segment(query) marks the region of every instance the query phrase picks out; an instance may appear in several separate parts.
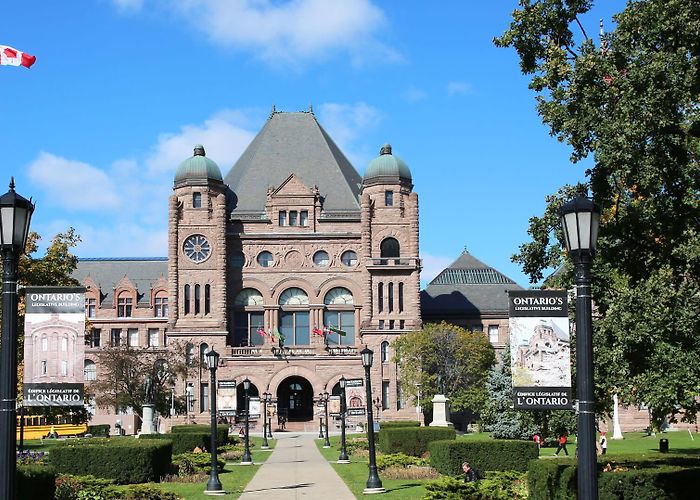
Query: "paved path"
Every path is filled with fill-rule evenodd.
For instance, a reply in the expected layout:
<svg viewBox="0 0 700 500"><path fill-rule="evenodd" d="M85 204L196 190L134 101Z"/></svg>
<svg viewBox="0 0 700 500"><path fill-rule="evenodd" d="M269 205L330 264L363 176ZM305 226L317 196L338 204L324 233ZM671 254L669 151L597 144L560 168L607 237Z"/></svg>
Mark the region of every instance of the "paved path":
<svg viewBox="0 0 700 500"><path fill-rule="evenodd" d="M317 448L314 435L293 433L287 434L277 433L277 444L267 461L261 466L240 497L241 500L312 499L355 500L355 497Z"/></svg>

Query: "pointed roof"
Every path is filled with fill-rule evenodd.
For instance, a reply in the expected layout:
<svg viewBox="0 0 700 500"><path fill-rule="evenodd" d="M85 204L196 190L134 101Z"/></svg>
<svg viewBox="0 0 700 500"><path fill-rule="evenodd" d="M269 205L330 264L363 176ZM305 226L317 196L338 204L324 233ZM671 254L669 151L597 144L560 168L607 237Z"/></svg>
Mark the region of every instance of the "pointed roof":
<svg viewBox="0 0 700 500"><path fill-rule="evenodd" d="M465 315L500 314L508 316L508 291L522 289L515 281L473 256L465 249L457 259L434 278L421 294L421 303L423 314L427 317L438 314Z"/></svg>
<svg viewBox="0 0 700 500"><path fill-rule="evenodd" d="M247 213L264 212L268 187L273 186L278 187L293 173L307 186L318 186L320 195L324 199L323 210L329 215L335 212L359 212L359 196L362 178L319 123L312 112L278 112L273 110L267 122L225 177L224 181L233 192L232 215Z"/></svg>

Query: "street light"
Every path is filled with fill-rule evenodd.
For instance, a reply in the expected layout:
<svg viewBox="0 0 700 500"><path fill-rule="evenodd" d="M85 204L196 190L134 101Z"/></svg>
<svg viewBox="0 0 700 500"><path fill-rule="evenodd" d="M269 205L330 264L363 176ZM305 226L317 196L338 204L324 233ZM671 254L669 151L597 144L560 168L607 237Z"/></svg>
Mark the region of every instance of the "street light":
<svg viewBox="0 0 700 500"><path fill-rule="evenodd" d="M370 371L373 361L373 351L366 347L360 353L363 366L365 370L367 419L368 429L369 465L369 474L365 489L363 491L364 494L371 494L382 493L386 490L383 487L377 471L374 432L374 427L372 411L372 396Z"/></svg>
<svg viewBox="0 0 700 500"><path fill-rule="evenodd" d="M268 439L273 437L271 430L272 422L272 417L270 416L266 416L268 424L267 435ZM268 393L268 404L272 404L273 402L273 398L271 393Z"/></svg>
<svg viewBox="0 0 700 500"><path fill-rule="evenodd" d="M341 446L340 455L337 461L337 463L345 464L350 462L346 449L346 432L345 428L346 418L346 394L345 390L346 386L346 379L342 375L339 382L340 388L340 401L341 423Z"/></svg>
<svg viewBox="0 0 700 500"><path fill-rule="evenodd" d="M262 414L263 426L263 439L261 449L269 449L269 444L267 438L267 432L266 428L267 424L267 409L268 397L271 396L269 393L265 392L262 395L263 410Z"/></svg>
<svg viewBox="0 0 700 500"><path fill-rule="evenodd" d="M0 248L3 266L2 333L0 344L0 488L0 499L15 499L16 473L16 423L17 366L17 286L19 258L25 249L31 219L35 206L32 202L17 194L14 189L14 178L9 185L9 191L0 197Z"/></svg>
<svg viewBox="0 0 700 500"><path fill-rule="evenodd" d="M244 439L245 447L243 456L241 461L241 465L252 465L253 463L252 458L250 453L249 440L249 391L251 382L247 377L243 382L245 402L245 434Z"/></svg>
<svg viewBox="0 0 700 500"><path fill-rule="evenodd" d="M598 494L597 479L596 441L594 398L592 327L591 283L590 266L595 252L600 216L599 207L588 198L580 196L563 205L560 212L562 225L564 231L566 247L574 266L576 290L576 345L578 416L577 424L578 430L578 498L582 500L595 500Z"/></svg>
<svg viewBox="0 0 700 500"><path fill-rule="evenodd" d="M325 435L324 448L329 448L331 447L329 439L329 416L328 411L329 393L325 391L322 395L324 404L325 422Z"/></svg>
<svg viewBox="0 0 700 500"><path fill-rule="evenodd" d="M223 495L225 494L218 476L217 451L217 426L216 417L217 413L216 388L216 372L219 361L219 354L212 348L206 355L207 365L211 373L210 382L210 389L211 436L210 444L211 454L211 467L210 476L204 493L208 495Z"/></svg>

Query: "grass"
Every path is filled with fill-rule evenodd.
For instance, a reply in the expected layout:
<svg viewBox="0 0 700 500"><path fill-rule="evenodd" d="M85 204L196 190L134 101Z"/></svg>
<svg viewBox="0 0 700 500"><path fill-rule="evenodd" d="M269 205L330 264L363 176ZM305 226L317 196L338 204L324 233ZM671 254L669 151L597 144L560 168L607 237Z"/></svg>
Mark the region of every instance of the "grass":
<svg viewBox="0 0 700 500"><path fill-rule="evenodd" d="M340 447L340 438L336 436L330 438L331 448L323 449L323 439L315 440L322 455L329 461L331 465L357 498L364 498L363 492L368 478L368 463L366 459L350 456L351 464L337 464ZM380 498L385 499L418 500L424 496L426 492L425 486L426 480L404 479L393 480L381 478L381 471L380 478L386 491Z"/></svg>

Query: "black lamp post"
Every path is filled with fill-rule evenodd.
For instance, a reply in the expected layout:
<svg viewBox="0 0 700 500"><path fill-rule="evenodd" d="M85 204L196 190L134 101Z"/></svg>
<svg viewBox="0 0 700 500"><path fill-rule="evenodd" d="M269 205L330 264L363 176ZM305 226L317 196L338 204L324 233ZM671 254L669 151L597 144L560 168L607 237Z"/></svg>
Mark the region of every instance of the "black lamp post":
<svg viewBox="0 0 700 500"><path fill-rule="evenodd" d="M329 393L325 391L322 396L324 404L325 424L325 435L324 448L329 448L331 447L329 439L329 415L328 411Z"/></svg>
<svg viewBox="0 0 700 500"><path fill-rule="evenodd" d="M267 438L267 405L270 394L265 391L262 395L263 410L262 414L263 426L263 439L261 449L269 449L269 444Z"/></svg>
<svg viewBox="0 0 700 500"><path fill-rule="evenodd" d="M597 476L596 441L594 399L592 324L591 283L590 267L595 251L600 215L599 207L586 197L581 196L562 205L560 215L565 237L566 247L574 266L576 290L576 351L577 375L576 380L578 404L577 436L578 458L578 499L583 500L594 500L598 497Z"/></svg>
<svg viewBox="0 0 700 500"><path fill-rule="evenodd" d="M212 348L206 355L207 365L210 371L210 402L211 424L211 439L210 443L211 455L211 467L210 476L204 493L208 495L223 495L225 494L218 476L217 451L217 424L216 417L217 413L216 386L216 372L219 361L219 354Z"/></svg>
<svg viewBox="0 0 700 500"><path fill-rule="evenodd" d="M271 430L272 422L272 417L270 416L265 418L267 418L268 425L267 434L268 439L273 437ZM268 392L268 395L269 399L268 404L272 404L273 402L272 394Z"/></svg>
<svg viewBox="0 0 700 500"><path fill-rule="evenodd" d="M323 415L319 416L319 433L318 438L321 439L324 437L323 428ZM319 394L319 402L323 401L322 400L322 396L323 395Z"/></svg>
<svg viewBox="0 0 700 500"><path fill-rule="evenodd" d="M365 489L363 491L364 494L370 494L383 493L385 490L378 475L376 463L375 441L374 434L374 426L372 410L372 396L370 371L373 361L373 351L366 347L360 352L365 371L367 420L368 427L369 467L369 474Z"/></svg>
<svg viewBox="0 0 700 500"><path fill-rule="evenodd" d="M253 463L252 458L250 453L249 440L249 397L250 381L247 377L243 382L245 402L245 432L244 441L245 447L243 456L241 461L241 465L252 465Z"/></svg>
<svg viewBox="0 0 700 500"><path fill-rule="evenodd" d="M17 284L19 259L25 249L32 215L35 207L32 202L14 192L14 178L9 185L9 191L0 197L0 250L2 254L3 273L2 318L2 335L0 343L0 499L14 499L16 488L16 428L17 364Z"/></svg>
<svg viewBox="0 0 700 500"><path fill-rule="evenodd" d="M337 463L345 464L350 462L346 449L346 431L345 426L346 420L346 394L345 390L346 386L346 379L342 375L339 382L341 391L340 398L341 426L341 448L339 457Z"/></svg>

